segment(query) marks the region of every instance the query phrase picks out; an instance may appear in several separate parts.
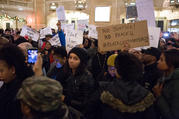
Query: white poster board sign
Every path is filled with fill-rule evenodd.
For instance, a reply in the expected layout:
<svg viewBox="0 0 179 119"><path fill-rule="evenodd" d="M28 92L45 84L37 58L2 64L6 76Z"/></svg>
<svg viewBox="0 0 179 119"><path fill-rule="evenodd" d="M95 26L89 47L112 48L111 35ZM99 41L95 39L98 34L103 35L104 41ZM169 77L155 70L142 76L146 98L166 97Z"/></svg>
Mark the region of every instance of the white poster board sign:
<svg viewBox="0 0 179 119"><path fill-rule="evenodd" d="M68 52L74 47L78 45L82 44L83 40L83 32L82 31L72 30L68 30L66 33L66 49Z"/></svg>
<svg viewBox="0 0 179 119"><path fill-rule="evenodd" d="M138 15L138 20L147 20L148 26L149 27L150 26L151 27L155 27L155 25L156 27L155 22L154 7L153 0L136 0L136 3Z"/></svg>
<svg viewBox="0 0 179 119"><path fill-rule="evenodd" d="M159 39L160 35L161 29L156 27L148 27L149 37L149 46L135 48L136 50L145 49L152 47L158 48Z"/></svg>
<svg viewBox="0 0 179 119"><path fill-rule="evenodd" d="M46 27L46 28L40 30L40 39L46 38L45 37L45 35L52 35L52 31L50 27Z"/></svg>
<svg viewBox="0 0 179 119"><path fill-rule="evenodd" d="M61 46L60 40L58 35L57 33L54 37L49 40L49 41L52 46Z"/></svg>
<svg viewBox="0 0 179 119"><path fill-rule="evenodd" d="M64 24L64 30L65 34L68 30L74 30L75 26L75 24L73 23L71 24Z"/></svg>
<svg viewBox="0 0 179 119"><path fill-rule="evenodd" d="M63 21L67 20L66 19L65 14L64 6L59 6L56 10L56 15L57 13L58 20Z"/></svg>
<svg viewBox="0 0 179 119"><path fill-rule="evenodd" d="M84 31L86 29L86 25L87 27L89 23L88 20L78 20L77 23L77 30Z"/></svg>
<svg viewBox="0 0 179 119"><path fill-rule="evenodd" d="M61 46L60 40L58 35L57 33L54 37L49 40L49 41L52 46Z"/></svg>
<svg viewBox="0 0 179 119"><path fill-rule="evenodd" d="M93 38L98 39L98 31L97 33L96 26L94 25L89 25L88 29L89 27L89 35L88 36Z"/></svg>
<svg viewBox="0 0 179 119"><path fill-rule="evenodd" d="M25 36L27 36L34 41L36 41L37 42L39 38L39 33L35 30L26 26L23 26L22 30L20 35L24 37Z"/></svg>

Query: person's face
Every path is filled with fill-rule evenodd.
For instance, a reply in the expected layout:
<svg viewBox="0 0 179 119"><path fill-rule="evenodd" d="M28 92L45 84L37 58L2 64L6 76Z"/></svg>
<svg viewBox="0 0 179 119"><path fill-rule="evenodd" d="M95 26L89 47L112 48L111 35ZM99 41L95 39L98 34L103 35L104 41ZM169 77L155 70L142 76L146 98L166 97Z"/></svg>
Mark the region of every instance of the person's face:
<svg viewBox="0 0 179 119"><path fill-rule="evenodd" d="M88 42L87 38L84 43L84 46L87 47L89 42Z"/></svg>
<svg viewBox="0 0 179 119"><path fill-rule="evenodd" d="M50 40L51 38L50 37L46 37L46 41Z"/></svg>
<svg viewBox="0 0 179 119"><path fill-rule="evenodd" d="M166 62L164 54L162 53L159 60L158 61L157 68L162 71L167 71L169 68Z"/></svg>
<svg viewBox="0 0 179 119"><path fill-rule="evenodd" d="M12 33L10 31L6 31L5 34L10 35Z"/></svg>
<svg viewBox="0 0 179 119"><path fill-rule="evenodd" d="M15 35L14 38L14 40L16 40L21 36L19 35Z"/></svg>
<svg viewBox="0 0 179 119"><path fill-rule="evenodd" d="M49 50L51 48L51 44L48 42L47 41L45 48L45 49Z"/></svg>
<svg viewBox="0 0 179 119"><path fill-rule="evenodd" d="M116 75L116 71L115 73L116 70L114 66L108 66L108 71L111 76L111 77L115 77Z"/></svg>
<svg viewBox="0 0 179 119"><path fill-rule="evenodd" d="M70 55L68 59L69 67L72 69L77 69L80 64L80 59L76 54L72 53L70 53Z"/></svg>
<svg viewBox="0 0 179 119"><path fill-rule="evenodd" d="M14 79L15 75L15 68L13 67L9 67L7 63L3 60L0 60L0 81L3 81L4 83L8 83L12 81Z"/></svg>
<svg viewBox="0 0 179 119"><path fill-rule="evenodd" d="M55 63L60 63L62 65L66 62L66 58L65 57L63 58L59 56L55 55L53 55L53 60L54 58Z"/></svg>

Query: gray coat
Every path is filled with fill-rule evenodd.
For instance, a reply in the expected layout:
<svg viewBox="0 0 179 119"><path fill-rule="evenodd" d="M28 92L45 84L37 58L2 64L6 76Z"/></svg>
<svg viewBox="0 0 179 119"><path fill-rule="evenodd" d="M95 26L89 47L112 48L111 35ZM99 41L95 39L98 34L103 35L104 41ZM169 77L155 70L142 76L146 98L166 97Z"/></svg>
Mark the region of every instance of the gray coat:
<svg viewBox="0 0 179 119"><path fill-rule="evenodd" d="M160 97L158 98L157 102L157 106L159 109L162 116L162 119L179 119L179 68L177 68L171 75L166 78L165 77L165 81L162 93Z"/></svg>

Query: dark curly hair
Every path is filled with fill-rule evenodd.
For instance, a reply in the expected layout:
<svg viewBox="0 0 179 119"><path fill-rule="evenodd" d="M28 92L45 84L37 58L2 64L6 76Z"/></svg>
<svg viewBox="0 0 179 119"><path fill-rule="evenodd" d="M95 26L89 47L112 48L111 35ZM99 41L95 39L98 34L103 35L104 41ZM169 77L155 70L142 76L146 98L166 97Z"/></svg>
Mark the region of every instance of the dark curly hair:
<svg viewBox="0 0 179 119"><path fill-rule="evenodd" d="M143 70L142 64L137 57L136 57L132 54L130 54L126 52L120 52L116 58L115 62L115 66L117 70L117 72L121 77L122 80L129 81L134 81L138 80L142 78Z"/></svg>
<svg viewBox="0 0 179 119"><path fill-rule="evenodd" d="M165 57L165 60L168 66L170 67L174 66L174 68L179 68L179 51L175 49L174 49L167 51L163 52Z"/></svg>
<svg viewBox="0 0 179 119"><path fill-rule="evenodd" d="M0 50L0 60L1 60L5 61L8 65L10 67L14 66L15 68L16 77L21 78L19 79L23 79L25 78L33 75L33 72L31 68L26 66L28 65L25 62L25 56L22 50L18 47L12 44L7 44L3 46Z"/></svg>

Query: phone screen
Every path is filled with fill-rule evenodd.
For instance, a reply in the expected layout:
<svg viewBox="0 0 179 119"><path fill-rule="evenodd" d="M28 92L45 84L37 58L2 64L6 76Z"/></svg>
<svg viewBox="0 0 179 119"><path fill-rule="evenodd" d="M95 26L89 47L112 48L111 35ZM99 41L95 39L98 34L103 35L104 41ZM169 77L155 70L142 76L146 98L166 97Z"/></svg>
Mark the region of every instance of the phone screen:
<svg viewBox="0 0 179 119"><path fill-rule="evenodd" d="M28 63L30 64L34 64L37 60L38 50L36 49L29 49L28 52Z"/></svg>

